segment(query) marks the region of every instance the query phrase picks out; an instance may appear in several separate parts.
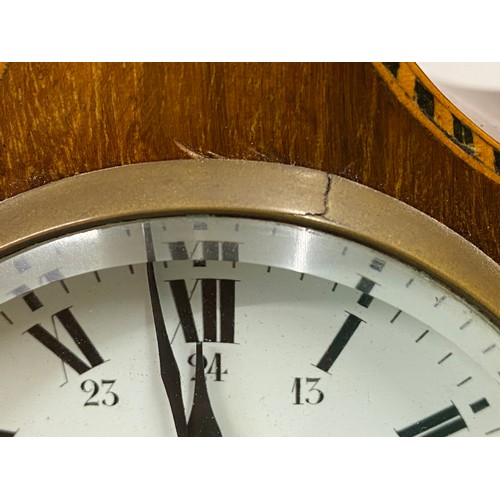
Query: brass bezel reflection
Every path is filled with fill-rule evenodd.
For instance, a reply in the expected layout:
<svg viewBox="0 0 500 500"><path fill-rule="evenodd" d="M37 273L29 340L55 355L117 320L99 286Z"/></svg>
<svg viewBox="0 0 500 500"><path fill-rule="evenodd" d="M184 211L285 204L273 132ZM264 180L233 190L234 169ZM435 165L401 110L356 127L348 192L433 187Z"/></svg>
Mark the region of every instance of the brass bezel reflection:
<svg viewBox="0 0 500 500"><path fill-rule="evenodd" d="M109 223L159 216L194 214L216 214L280 221L313 228L346 237L382 251L431 275L472 303L498 324L500 316L500 266L464 239L433 219L405 204L374 190L340 177L315 170L294 166L262 162L205 159L165 161L124 166L106 169L61 180L19 195L0 203L0 257L5 256L46 240L84 229Z"/></svg>

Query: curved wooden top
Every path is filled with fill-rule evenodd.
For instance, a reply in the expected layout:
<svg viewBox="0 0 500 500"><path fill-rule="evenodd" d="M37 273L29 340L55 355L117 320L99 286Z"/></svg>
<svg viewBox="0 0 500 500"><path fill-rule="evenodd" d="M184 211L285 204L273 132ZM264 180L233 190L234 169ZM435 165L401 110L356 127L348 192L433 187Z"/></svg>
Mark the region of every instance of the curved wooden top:
<svg viewBox="0 0 500 500"><path fill-rule="evenodd" d="M374 188L401 200L443 222L500 263L500 178L491 167L491 153L483 153L474 159L449 137L421 110L404 104L390 79L396 79L388 66L362 63L9 63L0 78L0 197L5 198L63 177L116 165L201 156L262 160L301 165L335 173ZM461 136L468 141L465 127Z"/></svg>
<svg viewBox="0 0 500 500"><path fill-rule="evenodd" d="M444 96L415 63L403 62L399 63L373 63L376 69L389 86L403 106L448 148L468 164L494 180L500 183L500 143L486 133L465 115Z"/></svg>

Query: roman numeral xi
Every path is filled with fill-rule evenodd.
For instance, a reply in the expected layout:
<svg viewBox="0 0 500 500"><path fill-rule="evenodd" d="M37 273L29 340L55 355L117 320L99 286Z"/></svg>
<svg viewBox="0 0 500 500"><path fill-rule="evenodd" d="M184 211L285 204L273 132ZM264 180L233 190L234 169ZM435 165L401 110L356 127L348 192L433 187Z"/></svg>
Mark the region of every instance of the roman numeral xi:
<svg viewBox="0 0 500 500"><path fill-rule="evenodd" d="M418 436L427 437L442 437L449 436L463 429L467 429L467 424L456 406L452 404L437 412L431 415L421 419L405 428L395 431L401 437L414 437ZM489 403L485 397L469 405L473 413L477 413L489 407Z"/></svg>
<svg viewBox="0 0 500 500"><path fill-rule="evenodd" d="M78 373L82 374L94 367L103 363L103 359L90 339L76 319L70 309L66 308L53 315L52 320L55 329L55 318L59 321L74 341L81 353L77 354L64 345L59 339L40 324L34 325L26 331L35 338L64 362Z"/></svg>

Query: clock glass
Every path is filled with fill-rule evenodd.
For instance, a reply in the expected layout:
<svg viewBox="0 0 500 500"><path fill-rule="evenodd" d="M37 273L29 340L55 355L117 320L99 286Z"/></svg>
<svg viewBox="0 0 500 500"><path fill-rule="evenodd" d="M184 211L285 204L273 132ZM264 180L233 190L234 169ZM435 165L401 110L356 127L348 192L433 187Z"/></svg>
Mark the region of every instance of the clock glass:
<svg viewBox="0 0 500 500"><path fill-rule="evenodd" d="M494 319L428 274L378 250L340 235L284 222L247 217L193 214L118 222L67 234L7 255L0 263L0 427L2 435L11 436L452 436L500 435L500 366L499 331Z"/></svg>

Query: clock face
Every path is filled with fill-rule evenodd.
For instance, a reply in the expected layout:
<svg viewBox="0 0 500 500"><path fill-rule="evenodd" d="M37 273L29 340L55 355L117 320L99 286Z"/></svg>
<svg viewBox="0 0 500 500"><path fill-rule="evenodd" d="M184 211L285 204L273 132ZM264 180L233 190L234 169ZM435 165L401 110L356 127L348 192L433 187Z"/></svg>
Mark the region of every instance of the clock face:
<svg viewBox="0 0 500 500"><path fill-rule="evenodd" d="M208 160L153 163L116 168L61 181L1 203L0 266L0 434L7 436L39 435L296 436L456 436L496 435L500 433L500 355L498 347L498 266L465 241L422 214L380 193L319 171L257 162Z"/></svg>
<svg viewBox="0 0 500 500"><path fill-rule="evenodd" d="M500 435L500 358L498 327L470 304L426 274L368 246L334 234L285 223L240 217L192 215L155 218L108 225L68 235L8 256L0 263L0 327L0 427L3 435L30 436L104 435L173 436L177 435L254 436L460 436Z"/></svg>

